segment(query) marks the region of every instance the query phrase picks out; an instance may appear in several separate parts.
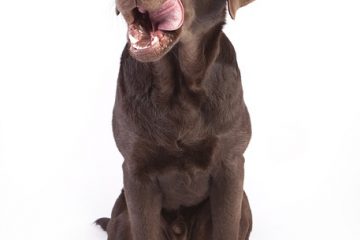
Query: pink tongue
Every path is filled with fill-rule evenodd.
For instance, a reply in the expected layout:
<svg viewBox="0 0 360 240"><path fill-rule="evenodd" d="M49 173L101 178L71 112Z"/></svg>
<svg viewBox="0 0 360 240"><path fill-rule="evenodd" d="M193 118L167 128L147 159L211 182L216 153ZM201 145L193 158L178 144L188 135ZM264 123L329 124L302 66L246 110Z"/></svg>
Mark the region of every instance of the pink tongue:
<svg viewBox="0 0 360 240"><path fill-rule="evenodd" d="M149 15L150 19L155 26L160 30L169 31L173 31L178 29L182 26L184 19L184 9L181 0L166 0L160 8L160 9L155 12L153 12L149 13Z"/></svg>

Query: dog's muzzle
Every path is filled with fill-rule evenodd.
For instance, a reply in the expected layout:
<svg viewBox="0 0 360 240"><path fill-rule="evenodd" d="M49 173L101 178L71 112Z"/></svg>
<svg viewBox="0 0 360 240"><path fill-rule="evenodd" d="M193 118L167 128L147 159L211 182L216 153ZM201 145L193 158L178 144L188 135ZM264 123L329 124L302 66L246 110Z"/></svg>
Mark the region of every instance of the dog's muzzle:
<svg viewBox="0 0 360 240"><path fill-rule="evenodd" d="M128 36L130 48L129 50L132 56L141 61L147 62L150 61L155 61L159 59L167 53L177 41L184 21L184 8L181 0L165 0L157 9L149 8L147 4L143 6L138 2L136 7L129 13L123 13L123 15L132 16L127 18L128 24Z"/></svg>

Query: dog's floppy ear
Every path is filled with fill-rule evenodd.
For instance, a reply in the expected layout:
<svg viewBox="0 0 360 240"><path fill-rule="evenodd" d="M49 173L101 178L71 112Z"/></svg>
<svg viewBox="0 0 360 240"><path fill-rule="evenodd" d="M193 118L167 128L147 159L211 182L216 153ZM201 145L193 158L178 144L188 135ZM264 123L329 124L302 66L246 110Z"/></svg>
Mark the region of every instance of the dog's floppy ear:
<svg viewBox="0 0 360 240"><path fill-rule="evenodd" d="M248 4L253 1L255 0L227 0L228 2L228 8L230 15L233 18L231 19L235 19L236 12L239 8L244 6Z"/></svg>

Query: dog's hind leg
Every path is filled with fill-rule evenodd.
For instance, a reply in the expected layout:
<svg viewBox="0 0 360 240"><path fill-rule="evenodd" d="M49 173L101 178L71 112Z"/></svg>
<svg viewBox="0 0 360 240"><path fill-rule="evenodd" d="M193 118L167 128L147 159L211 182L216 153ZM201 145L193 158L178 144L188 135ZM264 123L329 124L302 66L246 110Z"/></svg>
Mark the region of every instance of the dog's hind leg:
<svg viewBox="0 0 360 240"><path fill-rule="evenodd" d="M108 240L132 240L130 229L130 225L129 218L127 211L127 207L124 192L123 190L120 195L117 199L112 210L111 218L101 218L95 221L96 224L100 226L103 230L107 232L108 236Z"/></svg>
<svg viewBox="0 0 360 240"><path fill-rule="evenodd" d="M108 240L131 240L133 239L131 234L130 227L130 223L128 213L126 209L125 211L121 212L118 216L111 218L107 227Z"/></svg>
<svg viewBox="0 0 360 240"><path fill-rule="evenodd" d="M108 236L108 240L131 240L133 239L131 231L131 227L124 191L122 191L120 195L117 199L112 210L111 218L100 218L94 222L101 227L101 228L107 232ZM185 240L185 238L182 238L183 234L176 234L176 226L174 225L170 226L163 218L162 223L163 240Z"/></svg>
<svg viewBox="0 0 360 240"><path fill-rule="evenodd" d="M122 190L120 195L117 199L112 210L111 217L111 218L115 218L116 217L126 210L127 210L127 206L125 197L124 190Z"/></svg>
<svg viewBox="0 0 360 240"><path fill-rule="evenodd" d="M111 217L111 218L115 218L116 216L120 215L120 213L126 210L126 202L125 197L123 189L120 195L117 199L112 210ZM94 223L99 226L105 231L107 231L107 227L111 219L109 218L98 218Z"/></svg>
<svg viewBox="0 0 360 240"><path fill-rule="evenodd" d="M242 211L240 223L239 240L248 240L252 229L252 215L248 199L246 194L244 191L242 206Z"/></svg>

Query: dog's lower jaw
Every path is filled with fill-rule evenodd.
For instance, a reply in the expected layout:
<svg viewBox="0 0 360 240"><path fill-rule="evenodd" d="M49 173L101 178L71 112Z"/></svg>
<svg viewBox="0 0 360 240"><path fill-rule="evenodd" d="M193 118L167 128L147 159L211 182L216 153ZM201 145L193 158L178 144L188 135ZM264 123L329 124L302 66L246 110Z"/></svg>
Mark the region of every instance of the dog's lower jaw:
<svg viewBox="0 0 360 240"><path fill-rule="evenodd" d="M157 31L150 34L150 40L144 45L139 45L133 38L129 33L129 47L128 51L133 58L141 62L156 62L163 58L173 47L177 44L181 29L171 33L161 32Z"/></svg>

